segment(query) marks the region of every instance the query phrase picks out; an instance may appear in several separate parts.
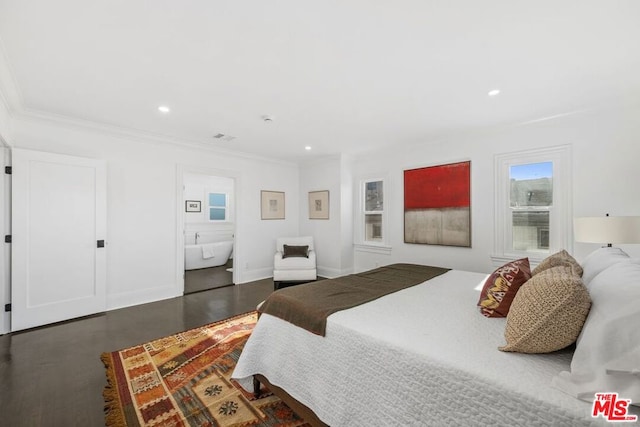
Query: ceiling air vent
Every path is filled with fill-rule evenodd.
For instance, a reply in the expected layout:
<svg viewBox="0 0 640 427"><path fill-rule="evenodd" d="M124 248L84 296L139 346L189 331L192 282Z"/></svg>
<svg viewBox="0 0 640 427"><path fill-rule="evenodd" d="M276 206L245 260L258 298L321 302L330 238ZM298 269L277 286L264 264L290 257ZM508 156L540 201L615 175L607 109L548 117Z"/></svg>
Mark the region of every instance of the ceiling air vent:
<svg viewBox="0 0 640 427"><path fill-rule="evenodd" d="M235 137L230 135L226 135L222 133L219 133L213 136L214 140L215 139L226 141L231 141L237 137Z"/></svg>

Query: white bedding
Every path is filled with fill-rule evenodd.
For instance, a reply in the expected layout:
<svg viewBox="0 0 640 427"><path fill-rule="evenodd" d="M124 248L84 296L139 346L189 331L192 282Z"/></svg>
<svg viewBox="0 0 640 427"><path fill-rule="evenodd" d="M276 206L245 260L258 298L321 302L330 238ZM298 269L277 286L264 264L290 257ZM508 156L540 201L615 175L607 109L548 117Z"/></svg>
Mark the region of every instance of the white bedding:
<svg viewBox="0 0 640 427"><path fill-rule="evenodd" d="M326 337L318 336L273 316L262 315L245 347L233 375L248 390L252 390L251 375L260 373L314 411L320 419L332 426L414 426L421 425L570 426L607 424L601 419L591 419L591 404L574 398L550 386L552 376L569 369L572 353L568 351L531 355L500 352L497 347L504 344L505 319L483 317L476 308L481 286L488 275L452 270L431 280L357 307L332 314L327 320Z"/></svg>

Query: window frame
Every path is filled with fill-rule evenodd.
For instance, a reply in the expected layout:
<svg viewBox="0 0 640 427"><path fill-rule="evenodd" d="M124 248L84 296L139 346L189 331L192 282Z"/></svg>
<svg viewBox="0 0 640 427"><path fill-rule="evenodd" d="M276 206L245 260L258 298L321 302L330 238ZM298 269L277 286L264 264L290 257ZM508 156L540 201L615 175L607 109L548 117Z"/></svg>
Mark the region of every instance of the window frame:
<svg viewBox="0 0 640 427"><path fill-rule="evenodd" d="M356 193L358 196L358 212L355 227L355 247L362 250L371 250L375 252L385 251L390 251L388 244L389 233L388 226L388 199L389 181L386 177L376 176L359 179L358 185L359 189ZM366 190L367 184L373 182L382 182L383 194L383 206L382 210L370 211L366 211ZM367 215L381 215L381 236L380 240L366 240L366 219Z"/></svg>
<svg viewBox="0 0 640 427"><path fill-rule="evenodd" d="M213 222L218 223L225 222L229 222L229 217L230 213L229 208L229 194L225 192L219 191L208 191L206 199L207 201L207 218L208 222ZM225 206L210 205L210 198L211 194L224 195L225 201ZM224 209L224 219L211 219L211 208L220 209Z"/></svg>
<svg viewBox="0 0 640 427"><path fill-rule="evenodd" d="M571 252L573 247L571 196L572 181L571 146L566 145L494 155L495 184L494 213L494 253L491 258L495 266L499 266L510 260L528 257L531 264L536 264L549 255L563 249ZM533 251L517 250L513 248L513 224L512 213L517 210L510 207L510 166L543 162L553 162L553 190L552 203L550 207L533 207L528 209L534 211L549 211L548 249L544 251Z"/></svg>

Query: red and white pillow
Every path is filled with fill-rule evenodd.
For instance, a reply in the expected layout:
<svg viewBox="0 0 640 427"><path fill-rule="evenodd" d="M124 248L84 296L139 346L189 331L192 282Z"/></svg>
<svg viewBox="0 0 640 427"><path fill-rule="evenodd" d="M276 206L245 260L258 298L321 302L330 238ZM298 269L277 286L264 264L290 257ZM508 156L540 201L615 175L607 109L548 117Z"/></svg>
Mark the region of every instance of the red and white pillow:
<svg viewBox="0 0 640 427"><path fill-rule="evenodd" d="M507 263L494 271L485 282L477 305L478 305L482 314L487 317L506 317L509 311L511 305L520 287L531 278L531 272L528 258L523 258L518 260Z"/></svg>

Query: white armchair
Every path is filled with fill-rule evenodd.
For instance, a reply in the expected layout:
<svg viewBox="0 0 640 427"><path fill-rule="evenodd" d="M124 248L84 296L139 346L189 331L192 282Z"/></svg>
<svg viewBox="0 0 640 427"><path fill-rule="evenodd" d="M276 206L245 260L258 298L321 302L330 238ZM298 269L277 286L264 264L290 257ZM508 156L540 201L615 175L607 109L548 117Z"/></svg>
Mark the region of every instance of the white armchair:
<svg viewBox="0 0 640 427"><path fill-rule="evenodd" d="M278 289L282 282L304 282L313 281L317 279L316 260L316 255L312 236L298 237L278 238L276 242L276 252L274 256L274 271L273 275L274 285L274 289ZM285 244L288 247L285 255ZM307 247L306 251L303 246Z"/></svg>

